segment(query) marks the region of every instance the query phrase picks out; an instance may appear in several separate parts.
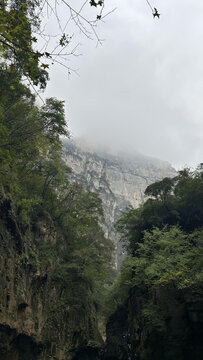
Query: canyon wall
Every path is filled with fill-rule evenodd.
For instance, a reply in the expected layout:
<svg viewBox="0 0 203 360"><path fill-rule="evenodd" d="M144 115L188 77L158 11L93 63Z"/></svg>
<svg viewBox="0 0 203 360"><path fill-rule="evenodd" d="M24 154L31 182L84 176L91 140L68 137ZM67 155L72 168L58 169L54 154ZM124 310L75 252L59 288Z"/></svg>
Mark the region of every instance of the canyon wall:
<svg viewBox="0 0 203 360"><path fill-rule="evenodd" d="M63 263L62 256L67 250L67 242L64 238L58 226L49 218L42 216L36 221L30 229L26 229L19 220L15 204L11 198L0 194L0 290L0 360L55 360L68 360L77 359L77 351L83 351L85 360L86 353L91 354L97 353L97 348L102 345L102 340L98 330L96 306L92 297L91 287L74 265ZM88 354L87 359L92 357Z"/></svg>
<svg viewBox="0 0 203 360"><path fill-rule="evenodd" d="M105 235L115 242L115 266L119 268L124 252L120 238L114 227L115 224L125 209L131 206L136 208L145 201L144 191L148 185L165 177L171 177L175 176L176 172L169 163L149 157L138 154L113 154L99 150L95 150L88 146L84 142L64 141L65 160L66 164L73 170L70 176L71 181L75 181L81 183L86 190L96 192L102 200L104 212L104 226Z"/></svg>

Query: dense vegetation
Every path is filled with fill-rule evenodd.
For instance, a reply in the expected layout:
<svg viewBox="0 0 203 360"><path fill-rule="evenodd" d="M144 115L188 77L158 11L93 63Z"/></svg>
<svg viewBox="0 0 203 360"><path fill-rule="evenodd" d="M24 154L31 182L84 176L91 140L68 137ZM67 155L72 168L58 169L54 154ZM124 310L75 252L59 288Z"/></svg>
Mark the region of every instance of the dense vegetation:
<svg viewBox="0 0 203 360"><path fill-rule="evenodd" d="M66 287L72 283L72 303L88 301L88 297L85 298L83 288L86 282L85 289L90 288L96 303L99 304L101 298L102 288L111 264L112 243L106 238L99 224L103 217L101 201L94 193L86 192L79 184L70 184L68 180L68 174L71 170L64 164L61 136L68 136L68 132L64 112L64 103L52 98L47 99L45 104L40 108L35 104L35 98L28 89L20 80L20 74L12 68L11 72L4 64L4 69L0 73L0 182L0 199L9 199L15 204L17 220L19 228L25 239L33 239L40 221L42 228L46 222L52 223L53 232L57 230L61 237L61 242L52 243L51 241L39 244L36 253L40 250L40 268L49 272L50 265L55 279ZM30 248L26 256L36 257L34 240L30 242ZM78 296L82 290L83 296Z"/></svg>
<svg viewBox="0 0 203 360"><path fill-rule="evenodd" d="M1 219L0 230L1 242L0 250L1 288L2 294L1 305L0 358L12 358L31 359L52 357L57 358L66 353L72 359L76 352L89 341L93 341L95 347L102 343L98 330L98 314L102 307L102 301L106 280L112 270L111 258L113 250L112 242L105 237L101 226L103 213L101 201L96 194L86 191L78 184L69 182L68 175L71 171L64 162L62 139L69 136L64 110L64 103L54 98L47 99L42 106L37 105L39 99L29 90L35 86L45 88L48 77L48 62L54 62L52 55L47 52L39 52L35 46L38 41L33 33L41 34L39 13L44 5L37 1L11 0L0 3L0 186L0 211ZM70 43L65 33L60 35L57 49L59 53ZM26 320L22 325L19 314Z"/></svg>
<svg viewBox="0 0 203 360"><path fill-rule="evenodd" d="M172 283L179 289L188 288L192 286L198 288L202 284L203 218L203 168L201 164L195 171L185 169L172 179L166 178L147 187L145 194L148 198L145 203L137 209L131 209L124 214L118 222L117 226L126 242L126 246L128 251L128 255L124 261L122 269L120 274L113 286L111 292L111 302L115 310L117 306L125 302L129 294L129 290L135 286L153 291L154 288L159 285L166 285Z"/></svg>
<svg viewBox="0 0 203 360"><path fill-rule="evenodd" d="M2 197L10 197L15 204L22 231L26 234L34 232L34 226L39 219L51 219L55 227L59 228L67 244L64 259L60 259L61 265L60 271L68 272L68 268L72 266L90 282L99 288L108 271L111 261L112 244L104 235L99 224L102 218L102 208L100 199L93 193L87 192L79 185L69 183L68 178L69 168L64 164L61 136L69 136L65 118L63 102L53 98L47 99L44 105L40 107L36 105L35 97L24 83L25 77L28 83L45 87L48 76L48 65L43 63L42 58L51 58L50 54L39 52L33 48L37 40L33 34L40 30L39 12L42 6L39 1L11 0L0 3L0 54L1 58L0 65L0 192ZM53 261L57 256L57 249L52 248L43 252L44 256L43 261ZM65 34L59 44L61 48L68 45Z"/></svg>

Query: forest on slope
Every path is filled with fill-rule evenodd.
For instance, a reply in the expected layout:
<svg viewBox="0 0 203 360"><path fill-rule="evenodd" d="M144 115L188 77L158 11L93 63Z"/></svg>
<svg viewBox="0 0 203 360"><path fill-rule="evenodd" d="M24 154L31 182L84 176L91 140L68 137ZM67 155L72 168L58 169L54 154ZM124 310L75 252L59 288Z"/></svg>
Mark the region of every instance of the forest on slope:
<svg viewBox="0 0 203 360"><path fill-rule="evenodd" d="M46 104L40 108L36 106L34 97L26 86L22 85L17 71L11 70L5 65L0 74L1 87L0 92L1 124L0 138L1 222L1 285L2 289L1 308L2 326L14 327L17 334L13 335L14 339L19 336L18 332L36 337L43 343L42 335L43 331L51 332L45 340L51 343L56 341L55 336L60 337L61 320L70 309L89 317L89 321L95 321L93 334L89 338L100 338L97 334L95 312L88 308L98 306L103 284L111 265L111 254L113 247L110 240L106 239L99 224L102 217L101 201L96 194L85 192L79 184L69 184L67 175L70 169L65 166L62 157L62 146L60 135L68 135L64 116L63 103L55 99L47 99ZM43 322L39 320L39 314L37 309L42 299L31 300L30 290L34 299L45 285L48 298L42 311ZM4 328L2 341L1 352L3 358L12 351L9 345L11 338L6 339ZM76 320L72 325L72 331L80 331L80 323ZM23 324L18 319L19 311L23 313ZM82 331L88 333L88 322ZM26 323L29 319L33 324L27 327Z"/></svg>
<svg viewBox="0 0 203 360"><path fill-rule="evenodd" d="M132 209L124 214L118 222L117 226L126 242L128 254L124 261L119 275L112 287L109 304L109 312L113 313L107 326L107 343L109 359L165 359L169 360L176 359L200 359L203 353L202 338L203 285L203 168L202 163L194 172L187 169L180 171L178 175L173 178L165 178L148 186L145 192L149 199L137 209ZM119 323L119 329L115 326Z"/></svg>
<svg viewBox="0 0 203 360"><path fill-rule="evenodd" d="M91 308L99 305L103 285L111 264L112 243L105 238L99 223L102 218L102 210L101 201L96 194L85 192L80 184L70 184L67 175L70 169L65 166L62 157L62 146L60 135L68 135L64 118L63 103L54 99L48 99L42 108L36 107L34 97L30 92L19 80L19 76L14 70L10 71L6 68L0 74L1 87L0 94L1 120L0 145L0 175L1 185L0 192L1 224L1 317L2 334L0 354L10 357L15 348L15 342L21 333L31 335L34 341L39 341L44 347L43 341L55 344L61 337L61 327L65 317L70 316L69 312L74 311L78 314L70 326L68 321L64 323L65 329L70 327L68 331L77 332L84 331L83 338L88 334L88 328L92 326L92 334L88 337L100 341L95 318L96 310ZM75 346L71 340L66 345L67 335L60 346L65 347ZM5 337L6 326L16 332L11 336ZM80 323L85 315L88 323L80 330ZM23 314L19 321L19 312ZM22 352L20 359L24 359ZM32 322L28 327L27 322ZM93 325L88 325L89 320ZM45 293L48 298L44 299ZM44 307L39 311L40 306ZM45 350L45 359L47 354Z"/></svg>
<svg viewBox="0 0 203 360"><path fill-rule="evenodd" d="M39 63L40 55L31 48L35 40L31 32L36 25L35 8L38 2L17 1L5 2L0 5L0 16L1 24L0 47L1 58L0 67L0 232L1 239L0 248L1 290L0 313L0 359L33 359L62 358L72 359L79 350L83 349L83 353L90 348L94 352L103 342L98 330L98 311L100 307L104 283L111 269L111 256L113 249L111 241L105 237L100 225L103 215L101 201L96 194L85 191L81 185L68 183L68 175L71 170L64 164L61 136L69 137L64 111L64 103L54 98L48 98L41 107L37 105L36 96L32 94L26 83L30 82L43 88L48 77L45 67Z"/></svg>

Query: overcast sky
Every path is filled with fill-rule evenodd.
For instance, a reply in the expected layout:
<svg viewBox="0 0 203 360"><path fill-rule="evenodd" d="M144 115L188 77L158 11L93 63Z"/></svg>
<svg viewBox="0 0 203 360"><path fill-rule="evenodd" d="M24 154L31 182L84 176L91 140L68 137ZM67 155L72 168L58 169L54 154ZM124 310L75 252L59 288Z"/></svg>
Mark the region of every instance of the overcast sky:
<svg viewBox="0 0 203 360"><path fill-rule="evenodd" d="M95 42L85 40L83 36L78 36L81 45L78 51L82 56L70 59L70 66L78 69L79 77L73 73L69 79L64 68L54 67L50 72L51 80L45 93L47 97L56 97L66 102L66 115L70 131L74 137L84 137L106 145L110 144L121 151L127 149L169 161L176 168L186 165L193 166L203 161L203 0L151 0L151 5L157 7L161 15L160 19L153 19L150 8L145 0L106 0L109 9L117 8L115 12L108 16L98 30L101 38L105 39L102 46L97 47ZM80 0L74 0L74 4L80 3ZM94 11L90 7L87 11Z"/></svg>

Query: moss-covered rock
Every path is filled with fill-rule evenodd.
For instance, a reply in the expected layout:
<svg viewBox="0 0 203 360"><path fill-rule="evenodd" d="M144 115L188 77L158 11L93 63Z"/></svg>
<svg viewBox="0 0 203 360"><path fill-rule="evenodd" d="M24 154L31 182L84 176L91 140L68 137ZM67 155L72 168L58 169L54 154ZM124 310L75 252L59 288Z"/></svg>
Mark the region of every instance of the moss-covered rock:
<svg viewBox="0 0 203 360"><path fill-rule="evenodd" d="M40 218L29 231L21 228L15 206L11 199L2 196L0 202L0 216L1 220L0 227L0 290L1 294L0 301L0 360L45 360L49 359L62 360L73 359L80 350L86 348L90 352L94 353L102 345L102 340L98 331L96 308L92 298L92 292L90 284L82 277L77 269L69 267L65 272L66 264L60 264L60 254L68 249L60 229L56 228L50 219ZM93 342L95 346L89 345Z"/></svg>

